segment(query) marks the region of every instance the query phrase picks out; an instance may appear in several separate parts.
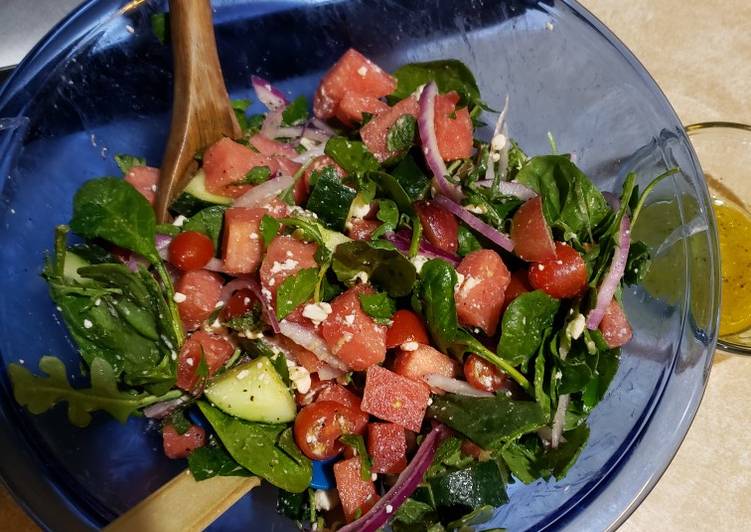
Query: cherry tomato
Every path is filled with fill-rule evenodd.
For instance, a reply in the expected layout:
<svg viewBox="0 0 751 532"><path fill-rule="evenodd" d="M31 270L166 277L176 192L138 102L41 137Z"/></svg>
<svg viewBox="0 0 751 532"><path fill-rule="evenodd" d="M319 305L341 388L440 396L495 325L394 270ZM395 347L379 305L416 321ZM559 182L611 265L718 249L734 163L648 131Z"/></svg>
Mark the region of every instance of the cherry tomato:
<svg viewBox="0 0 751 532"><path fill-rule="evenodd" d="M456 253L458 246L458 223L454 215L430 201L415 202L414 207L418 215L423 228L423 233L425 237L431 244L448 253Z"/></svg>
<svg viewBox="0 0 751 532"><path fill-rule="evenodd" d="M256 300L252 292L248 289L241 289L234 292L227 302L222 311L222 316L225 320L236 317L240 317L244 315L252 309Z"/></svg>
<svg viewBox="0 0 751 532"><path fill-rule="evenodd" d="M422 344L429 344L430 342L427 331L421 318L415 313L409 310L398 310L392 317L393 322L387 331L386 340L386 348L392 348L397 347L404 343L413 341Z"/></svg>
<svg viewBox="0 0 751 532"><path fill-rule="evenodd" d="M540 261L551 260L555 259L555 249L550 229L544 217L541 198L537 196L524 203L516 212L513 217L510 235L514 243L514 253L519 257L527 261Z"/></svg>
<svg viewBox="0 0 751 532"><path fill-rule="evenodd" d="M498 368L475 354L470 354L466 359L464 363L464 375L468 383L473 387L477 389L489 392L494 392L503 387L508 377Z"/></svg>
<svg viewBox="0 0 751 532"><path fill-rule="evenodd" d="M302 408L295 419L294 428L295 440L298 446L307 457L314 460L322 460L334 457L342 451L342 444L337 440L344 434L363 433L367 425L358 426L358 414L351 409L339 403L332 401L319 401Z"/></svg>
<svg viewBox="0 0 751 532"><path fill-rule="evenodd" d="M542 290L553 298L567 298L577 296L587 287L587 267L581 255L571 247L564 243L556 242L555 247L557 259L546 261L530 265L529 270L529 282L533 288Z"/></svg>
<svg viewBox="0 0 751 532"><path fill-rule="evenodd" d="M204 267L214 255L214 249L212 241L204 234L194 231L187 231L181 233L174 238L169 246L169 262L184 271L198 270Z"/></svg>

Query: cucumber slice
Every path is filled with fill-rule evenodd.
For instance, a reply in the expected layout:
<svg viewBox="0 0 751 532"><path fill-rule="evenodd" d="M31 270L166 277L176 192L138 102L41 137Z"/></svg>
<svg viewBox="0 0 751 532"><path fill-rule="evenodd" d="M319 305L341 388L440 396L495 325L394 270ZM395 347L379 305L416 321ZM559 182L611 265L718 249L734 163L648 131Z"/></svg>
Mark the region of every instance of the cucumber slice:
<svg viewBox="0 0 751 532"><path fill-rule="evenodd" d="M327 167L318 174L318 179L311 192L306 205L307 210L314 212L322 223L328 228L337 231L344 230L351 205L357 194L353 189L344 185L331 167Z"/></svg>
<svg viewBox="0 0 751 532"><path fill-rule="evenodd" d="M205 175L203 170L199 170L193 177L178 198L174 200L169 209L177 214L181 214L187 217L191 217L199 211L213 205L229 205L233 202L233 198L214 194L206 190L205 183Z"/></svg>
<svg viewBox="0 0 751 532"><path fill-rule="evenodd" d="M329 230L322 226L319 226L319 230L322 236L323 242L326 248L333 252L335 251L337 246L340 244L352 241L353 240L342 233L335 231Z"/></svg>
<svg viewBox="0 0 751 532"><path fill-rule="evenodd" d="M269 423L284 423L292 421L296 414L296 405L291 393L267 357L262 356L244 364L235 367L225 373L206 388L205 395L215 406L228 414L244 420Z"/></svg>
<svg viewBox="0 0 751 532"><path fill-rule="evenodd" d="M68 250L65 254L63 273L64 279L75 281L82 285L90 284L94 281L88 278L84 278L78 273L78 269L90 265L90 263L78 255Z"/></svg>

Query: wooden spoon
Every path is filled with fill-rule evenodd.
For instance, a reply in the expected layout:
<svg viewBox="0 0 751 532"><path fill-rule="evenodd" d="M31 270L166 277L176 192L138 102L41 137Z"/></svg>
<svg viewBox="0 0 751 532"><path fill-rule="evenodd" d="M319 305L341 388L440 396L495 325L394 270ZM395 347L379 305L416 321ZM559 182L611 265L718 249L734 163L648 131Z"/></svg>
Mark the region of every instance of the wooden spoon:
<svg viewBox="0 0 751 532"><path fill-rule="evenodd" d="M211 5L209 0L169 0L170 13L169 17L174 67L174 78L173 105L170 131L161 169L155 205L157 220L161 223L167 221L169 204L187 183L191 170L195 170L195 154L223 137L238 138L242 133L231 105L219 62L213 26Z"/></svg>

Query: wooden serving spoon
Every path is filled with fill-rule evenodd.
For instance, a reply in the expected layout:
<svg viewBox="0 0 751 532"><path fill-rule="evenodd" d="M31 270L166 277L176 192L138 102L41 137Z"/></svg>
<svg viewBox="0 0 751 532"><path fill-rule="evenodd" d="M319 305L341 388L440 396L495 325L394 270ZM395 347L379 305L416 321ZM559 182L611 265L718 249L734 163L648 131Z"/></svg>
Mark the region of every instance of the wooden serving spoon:
<svg viewBox="0 0 751 532"><path fill-rule="evenodd" d="M161 169L155 204L156 217L159 223L167 221L169 204L187 183L191 170L195 170L195 154L225 136L232 138L241 137L241 131L230 102L219 62L213 25L210 0L169 0L170 37L172 42L174 79L173 105L170 131Z"/></svg>

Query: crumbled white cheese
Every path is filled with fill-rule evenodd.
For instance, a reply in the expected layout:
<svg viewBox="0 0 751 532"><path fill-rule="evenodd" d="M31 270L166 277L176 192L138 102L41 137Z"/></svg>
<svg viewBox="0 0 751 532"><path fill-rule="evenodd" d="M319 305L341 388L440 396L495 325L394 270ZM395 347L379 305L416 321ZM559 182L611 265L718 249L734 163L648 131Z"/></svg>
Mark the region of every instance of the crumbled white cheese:
<svg viewBox="0 0 751 532"><path fill-rule="evenodd" d="M352 314L350 314L344 317L344 320L347 325L353 325L355 320L355 316L354 313Z"/></svg>
<svg viewBox="0 0 751 532"><path fill-rule="evenodd" d="M86 319L83 322L84 328L89 329L93 327L93 323L90 320Z"/></svg>
<svg viewBox="0 0 751 532"><path fill-rule="evenodd" d="M387 504L385 509L387 514L391 514L393 511L393 507L391 504Z"/></svg>
<svg viewBox="0 0 751 532"><path fill-rule="evenodd" d="M507 140L506 136L501 133L499 133L492 138L491 143L491 149L494 151L501 151L505 147Z"/></svg>
<svg viewBox="0 0 751 532"><path fill-rule="evenodd" d="M180 292L175 292L173 296L173 301L176 303L181 303L186 301L188 297L184 294Z"/></svg>
<svg viewBox="0 0 751 532"><path fill-rule="evenodd" d="M551 31L554 29L554 24L553 26L552 22L549 21L545 23L545 26L546 30Z"/></svg>
<svg viewBox="0 0 751 532"><path fill-rule="evenodd" d="M251 232L249 235L250 240L258 240L259 238L259 237L258 233L254 232Z"/></svg>
<svg viewBox="0 0 751 532"><path fill-rule="evenodd" d="M494 152L492 153L491 154L491 159L495 162L501 161L500 160L501 156L500 155L498 152Z"/></svg>
<svg viewBox="0 0 751 532"><path fill-rule="evenodd" d="M291 259L287 259L282 263L275 261L273 264L270 272L272 275L284 271L288 271L292 270L298 266L299 262L295 260Z"/></svg>
<svg viewBox="0 0 751 532"><path fill-rule="evenodd" d="M485 205L466 205L465 208L468 211L475 214L484 214L488 211Z"/></svg>
<svg viewBox="0 0 751 532"><path fill-rule="evenodd" d="M317 511L329 511L337 505L339 501L336 490L323 490L319 489L314 492L314 503Z"/></svg>
<svg viewBox="0 0 751 532"><path fill-rule="evenodd" d="M331 304L324 302L305 305L302 315L312 321L316 325L317 325L324 321L332 311Z"/></svg>
<svg viewBox="0 0 751 532"><path fill-rule="evenodd" d="M401 344L400 348L404 351L413 351L418 350L419 346L418 342L414 341L409 341Z"/></svg>
<svg viewBox="0 0 751 532"><path fill-rule="evenodd" d="M186 359L186 361L187 365L191 367L194 366L194 359L191 357L190 357Z"/></svg>
<svg viewBox="0 0 751 532"><path fill-rule="evenodd" d="M357 71L358 75L362 77L365 77L368 71L367 67L365 66L361 66Z"/></svg>
<svg viewBox="0 0 751 532"><path fill-rule="evenodd" d="M245 330L241 335L242 336L248 339L259 339L264 337L264 335L262 331Z"/></svg>
<svg viewBox="0 0 751 532"><path fill-rule="evenodd" d="M409 260L414 266L418 274L420 273L423 266L430 258L419 254Z"/></svg>
<svg viewBox="0 0 751 532"><path fill-rule="evenodd" d="M462 274L458 272L456 273L457 277L457 281L455 285L454 286L454 292L458 292L460 288L464 282L465 278L463 274Z"/></svg>
<svg viewBox="0 0 751 532"><path fill-rule="evenodd" d="M481 280L477 278L470 275L466 277L466 278L462 284L459 291L459 295L466 297L473 288L479 284Z"/></svg>
<svg viewBox="0 0 751 532"><path fill-rule="evenodd" d="M378 475L375 473L371 473L371 479L373 482L377 481Z"/></svg>
<svg viewBox="0 0 751 532"><path fill-rule="evenodd" d="M586 324L586 320L583 314L578 313L573 320L568 323L566 327L566 332L572 339L576 340L581 336L584 331Z"/></svg>
<svg viewBox="0 0 751 532"><path fill-rule="evenodd" d="M362 282L363 283L367 283L368 281L368 274L363 271L359 271L352 279L352 281L356 281L358 280Z"/></svg>
<svg viewBox="0 0 751 532"><path fill-rule="evenodd" d="M187 219L186 217L182 215L178 215L173 222L173 225L181 228Z"/></svg>
<svg viewBox="0 0 751 532"><path fill-rule="evenodd" d="M289 368L289 378L295 389L301 394L305 394L311 389L312 382L310 374L306 368L296 365L293 367Z"/></svg>
<svg viewBox="0 0 751 532"><path fill-rule="evenodd" d="M354 202L352 206L351 213L351 217L358 218L363 218L370 212L371 208L370 204L366 203Z"/></svg>

